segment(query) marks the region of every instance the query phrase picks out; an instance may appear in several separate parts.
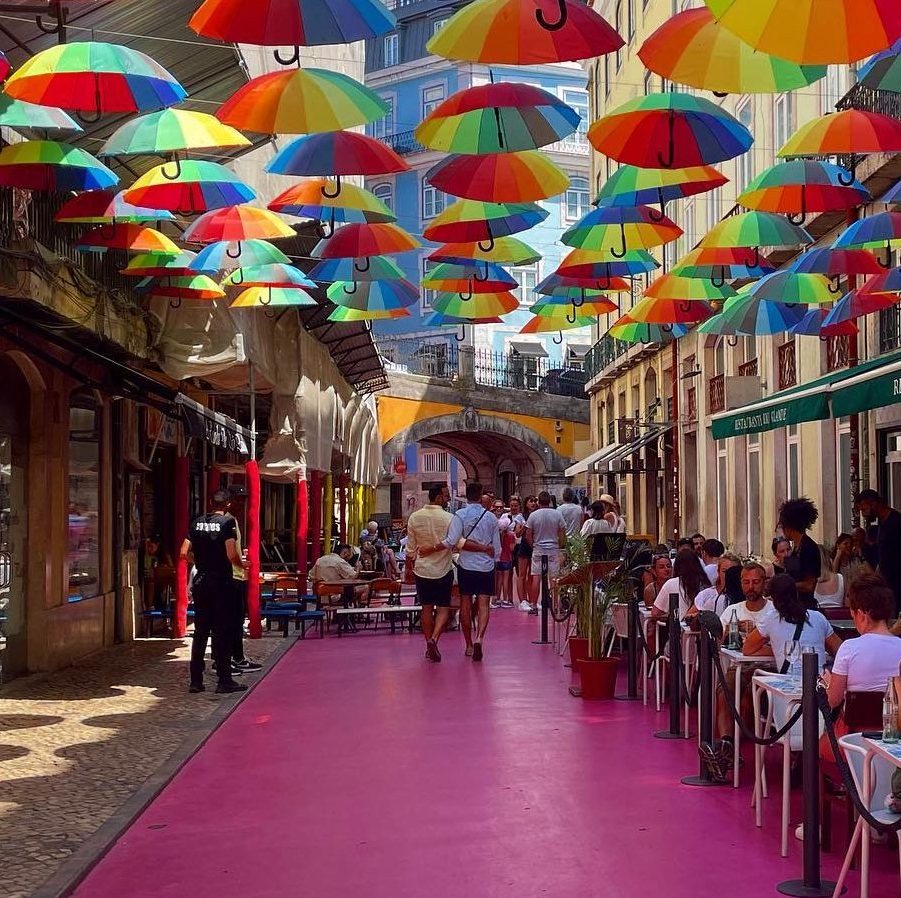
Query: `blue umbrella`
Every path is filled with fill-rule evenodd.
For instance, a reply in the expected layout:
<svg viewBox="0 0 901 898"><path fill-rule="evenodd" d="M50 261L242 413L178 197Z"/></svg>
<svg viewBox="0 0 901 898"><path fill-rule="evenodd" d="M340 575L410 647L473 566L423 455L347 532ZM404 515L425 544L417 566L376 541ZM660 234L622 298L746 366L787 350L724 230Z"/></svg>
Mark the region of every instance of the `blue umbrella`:
<svg viewBox="0 0 901 898"><path fill-rule="evenodd" d="M190 265L191 269L198 272L215 272L226 269L233 269L244 266L253 266L282 263L289 264L291 260L279 249L267 241L259 239L251 239L238 242L219 241L211 244L200 251Z"/></svg>
<svg viewBox="0 0 901 898"><path fill-rule="evenodd" d="M891 47L876 54L858 70L858 81L865 86L874 90L890 91L901 93L901 37Z"/></svg>

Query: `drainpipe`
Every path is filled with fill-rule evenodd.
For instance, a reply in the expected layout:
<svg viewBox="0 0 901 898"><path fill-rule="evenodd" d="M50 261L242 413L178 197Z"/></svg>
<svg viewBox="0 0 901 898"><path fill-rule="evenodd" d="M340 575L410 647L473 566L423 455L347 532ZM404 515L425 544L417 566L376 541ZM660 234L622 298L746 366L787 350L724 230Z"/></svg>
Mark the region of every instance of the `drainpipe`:
<svg viewBox="0 0 901 898"><path fill-rule="evenodd" d="M852 510L855 496L860 487L860 442L861 438L860 423L860 415L856 413L850 416L850 467L851 504ZM859 334L855 334L848 337L848 369L855 367L859 362ZM856 207L848 210L846 218L846 225L850 227L858 218L858 211ZM848 281L849 291L857 288L857 277L849 274Z"/></svg>
<svg viewBox="0 0 901 898"><path fill-rule="evenodd" d="M680 505L679 442L681 432L680 421L680 394L681 380L679 376L679 364L678 339L672 339L672 415L673 419L672 460L672 494L673 516L673 540L678 542L680 531L680 518L681 514Z"/></svg>

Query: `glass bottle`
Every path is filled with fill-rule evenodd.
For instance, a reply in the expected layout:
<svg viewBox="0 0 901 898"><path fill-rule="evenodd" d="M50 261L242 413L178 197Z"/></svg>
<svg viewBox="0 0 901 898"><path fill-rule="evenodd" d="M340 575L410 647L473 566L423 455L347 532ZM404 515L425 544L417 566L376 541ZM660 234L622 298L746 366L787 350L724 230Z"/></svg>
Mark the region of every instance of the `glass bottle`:
<svg viewBox="0 0 901 898"><path fill-rule="evenodd" d="M886 743L894 743L898 742L899 735L898 730L898 715L899 709L893 679L889 678L883 701L883 726L882 741Z"/></svg>

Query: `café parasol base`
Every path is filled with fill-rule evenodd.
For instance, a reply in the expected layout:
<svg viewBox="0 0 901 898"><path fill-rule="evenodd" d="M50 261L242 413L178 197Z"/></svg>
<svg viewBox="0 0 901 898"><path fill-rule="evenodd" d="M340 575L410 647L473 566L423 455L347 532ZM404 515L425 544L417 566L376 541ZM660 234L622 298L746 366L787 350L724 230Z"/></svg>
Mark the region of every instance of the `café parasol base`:
<svg viewBox="0 0 901 898"><path fill-rule="evenodd" d="M823 880L818 887L806 885L803 879L787 880L777 886L777 891L782 894L792 896L798 896L798 898L818 898L832 895L836 884L833 882Z"/></svg>

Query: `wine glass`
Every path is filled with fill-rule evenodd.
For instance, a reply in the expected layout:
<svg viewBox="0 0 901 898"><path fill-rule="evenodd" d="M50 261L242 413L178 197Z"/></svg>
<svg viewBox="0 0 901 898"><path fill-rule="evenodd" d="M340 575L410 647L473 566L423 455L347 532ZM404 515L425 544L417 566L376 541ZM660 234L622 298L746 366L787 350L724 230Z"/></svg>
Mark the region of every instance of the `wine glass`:
<svg viewBox="0 0 901 898"><path fill-rule="evenodd" d="M791 640L785 642L784 653L784 657L789 663L789 674L793 681L799 680L799 664L801 653L801 644L796 640Z"/></svg>

